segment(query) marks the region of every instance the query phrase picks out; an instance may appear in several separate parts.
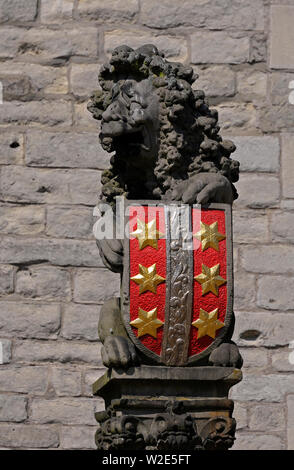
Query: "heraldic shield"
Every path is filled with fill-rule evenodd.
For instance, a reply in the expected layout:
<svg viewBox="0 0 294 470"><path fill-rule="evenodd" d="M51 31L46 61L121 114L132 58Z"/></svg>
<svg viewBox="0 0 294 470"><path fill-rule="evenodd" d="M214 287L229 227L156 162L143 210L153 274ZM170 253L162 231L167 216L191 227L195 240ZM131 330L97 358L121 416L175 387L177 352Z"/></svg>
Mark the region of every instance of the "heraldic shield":
<svg viewBox="0 0 294 470"><path fill-rule="evenodd" d="M124 267L122 283L122 307L124 321L129 337L149 362L171 366L195 365L211 353L225 338L233 320L232 226L230 205L213 203L206 206L190 205L149 201L127 201L124 249Z"/></svg>

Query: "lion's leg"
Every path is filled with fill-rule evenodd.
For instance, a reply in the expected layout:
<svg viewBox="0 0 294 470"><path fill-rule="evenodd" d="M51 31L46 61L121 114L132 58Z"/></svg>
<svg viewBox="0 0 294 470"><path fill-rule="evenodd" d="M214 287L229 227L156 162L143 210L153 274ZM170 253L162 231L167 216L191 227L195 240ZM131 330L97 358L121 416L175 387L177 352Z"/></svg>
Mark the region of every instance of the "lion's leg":
<svg viewBox="0 0 294 470"><path fill-rule="evenodd" d="M101 309L98 327L98 333L103 346L101 353L103 362L106 367L126 368L137 363L138 361L134 345L129 339L121 317L120 302L120 298L113 298L104 303Z"/></svg>
<svg viewBox="0 0 294 470"><path fill-rule="evenodd" d="M233 367L242 368L243 360L238 348L238 347L231 339L234 329L235 319L234 312L233 317L231 323L228 333L223 343L219 346L210 354L209 358L209 362L215 366Z"/></svg>
<svg viewBox="0 0 294 470"><path fill-rule="evenodd" d="M121 318L120 303L120 298L115 297L108 300L104 303L101 309L100 314L98 325L98 334L101 341L104 344L106 337L111 335L118 336L127 336L125 328Z"/></svg>

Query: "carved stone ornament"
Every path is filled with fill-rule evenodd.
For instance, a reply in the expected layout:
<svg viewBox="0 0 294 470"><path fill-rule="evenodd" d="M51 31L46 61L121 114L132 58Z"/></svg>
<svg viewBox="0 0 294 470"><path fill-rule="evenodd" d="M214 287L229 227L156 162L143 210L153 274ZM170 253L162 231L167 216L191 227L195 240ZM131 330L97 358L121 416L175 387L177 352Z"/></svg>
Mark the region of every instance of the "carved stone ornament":
<svg viewBox="0 0 294 470"><path fill-rule="evenodd" d="M110 217L117 236L97 239L98 248L105 266L114 272L121 273L121 297L108 300L101 309L98 331L103 345L102 358L109 371L94 387L94 393L105 398L106 411L96 416L101 426L96 435L97 447L104 450L119 449L227 449L233 445L235 422L232 418L232 403L227 398L228 389L222 383L236 384L241 378L228 381L223 372L230 367L229 378L243 365L237 346L231 340L234 326L233 297L232 225L231 205L238 196L233 183L239 179L239 163L229 157L235 149L233 142L220 138L217 111L209 108L203 91L191 87L196 78L191 67L169 61L152 45L145 45L135 50L125 45L114 49L109 62L103 65L99 73L100 90L94 92L88 107L94 118L101 121L100 143L111 154L110 167L102 172L101 221L107 223ZM124 374L135 379L137 392L131 401L133 382L127 380ZM159 380L166 385L159 395L154 392ZM124 211L118 210L117 200L123 201ZM187 381L179 387L182 370ZM225 390L224 395L219 395L219 387ZM166 382L171 371L176 373ZM124 227L118 236L117 227ZM196 380L197 388L190 387ZM122 373L115 377L116 369Z"/></svg>
<svg viewBox="0 0 294 470"><path fill-rule="evenodd" d="M177 367L173 368L163 367L141 366L124 372L112 370L108 375L97 380L93 387L94 393L98 392L105 400L107 407L106 411L96 413L96 418L100 425L95 437L97 448L101 450L112 451L125 449L136 450L180 451L187 450L193 451L200 450L226 450L233 446L236 423L231 416L233 408L233 402L226 397L230 387L241 380L241 372L231 368L210 367L208 372L205 367L201 367L190 369ZM202 396L193 397L196 389L201 389ZM178 395L185 395L184 399Z"/></svg>

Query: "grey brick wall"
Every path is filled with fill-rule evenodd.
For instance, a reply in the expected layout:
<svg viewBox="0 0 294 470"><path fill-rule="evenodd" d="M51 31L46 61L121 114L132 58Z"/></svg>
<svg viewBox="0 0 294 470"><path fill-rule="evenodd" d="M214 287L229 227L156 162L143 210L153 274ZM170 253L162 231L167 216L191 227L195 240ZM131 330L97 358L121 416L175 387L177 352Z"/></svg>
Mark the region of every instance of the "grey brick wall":
<svg viewBox="0 0 294 470"><path fill-rule="evenodd" d="M118 292L118 278L103 268L91 231L93 223L92 210L96 203L100 185L100 171L108 165L108 155L98 146L97 125L86 110L87 97L97 86L97 70L111 49L122 42L134 47L150 41L161 47L169 58L192 63L200 77L194 86L204 89L210 101L219 111L222 134L233 139L238 146L236 158L240 160L242 172L238 188L240 196L234 208L236 341L243 351L245 379L232 392L239 429L235 449L294 449L294 181L294 49L294 0L9 0L0 0L0 80L3 87L3 102L0 106L0 166L1 174L0 233L0 448L59 448L63 449L94 448L94 411L102 408L102 401L91 396L91 384L103 371L96 328L100 307L104 299Z"/></svg>

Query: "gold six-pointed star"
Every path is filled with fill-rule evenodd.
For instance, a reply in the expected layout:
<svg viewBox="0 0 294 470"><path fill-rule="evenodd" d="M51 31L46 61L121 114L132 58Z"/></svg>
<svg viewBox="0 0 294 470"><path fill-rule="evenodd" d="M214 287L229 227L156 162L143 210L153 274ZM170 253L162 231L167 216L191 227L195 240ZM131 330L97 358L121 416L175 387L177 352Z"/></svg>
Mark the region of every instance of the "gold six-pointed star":
<svg viewBox="0 0 294 470"><path fill-rule="evenodd" d="M157 285L165 281L165 279L156 273L156 263L149 267L146 267L140 264L139 265L139 273L131 278L134 282L140 286L139 290L139 294L140 294L148 290L156 294L157 289Z"/></svg>
<svg viewBox="0 0 294 470"><path fill-rule="evenodd" d="M205 293L211 292L217 296L219 295L219 287L227 282L226 280L219 275L220 264L215 265L210 268L204 264L202 264L202 273L196 276L195 275L195 280L201 284L202 288L202 295L207 294Z"/></svg>
<svg viewBox="0 0 294 470"><path fill-rule="evenodd" d="M150 246L158 250L158 239L163 238L164 234L158 231L156 227L156 218L147 223L144 222L137 218L137 229L130 234L138 239L140 251L147 246Z"/></svg>
<svg viewBox="0 0 294 470"><path fill-rule="evenodd" d="M225 239L227 237L219 232L218 229L218 222L214 222L211 224L206 224L201 221L200 226L201 230L195 234L194 235L195 238L201 241L202 251L204 251L208 248L210 247L216 250L217 251L219 251L219 242Z"/></svg>
<svg viewBox="0 0 294 470"><path fill-rule="evenodd" d="M200 315L198 319L191 324L198 329L198 333L197 337L198 339L206 335L207 335L214 339L216 335L216 331L225 326L221 321L217 319L218 313L218 308L210 312L206 312L206 311L200 308Z"/></svg>
<svg viewBox="0 0 294 470"><path fill-rule="evenodd" d="M164 324L163 322L157 318L157 307L149 311L146 311L140 308L138 312L138 318L130 322L130 326L131 325L138 329L138 337L148 334L157 339L157 329Z"/></svg>

